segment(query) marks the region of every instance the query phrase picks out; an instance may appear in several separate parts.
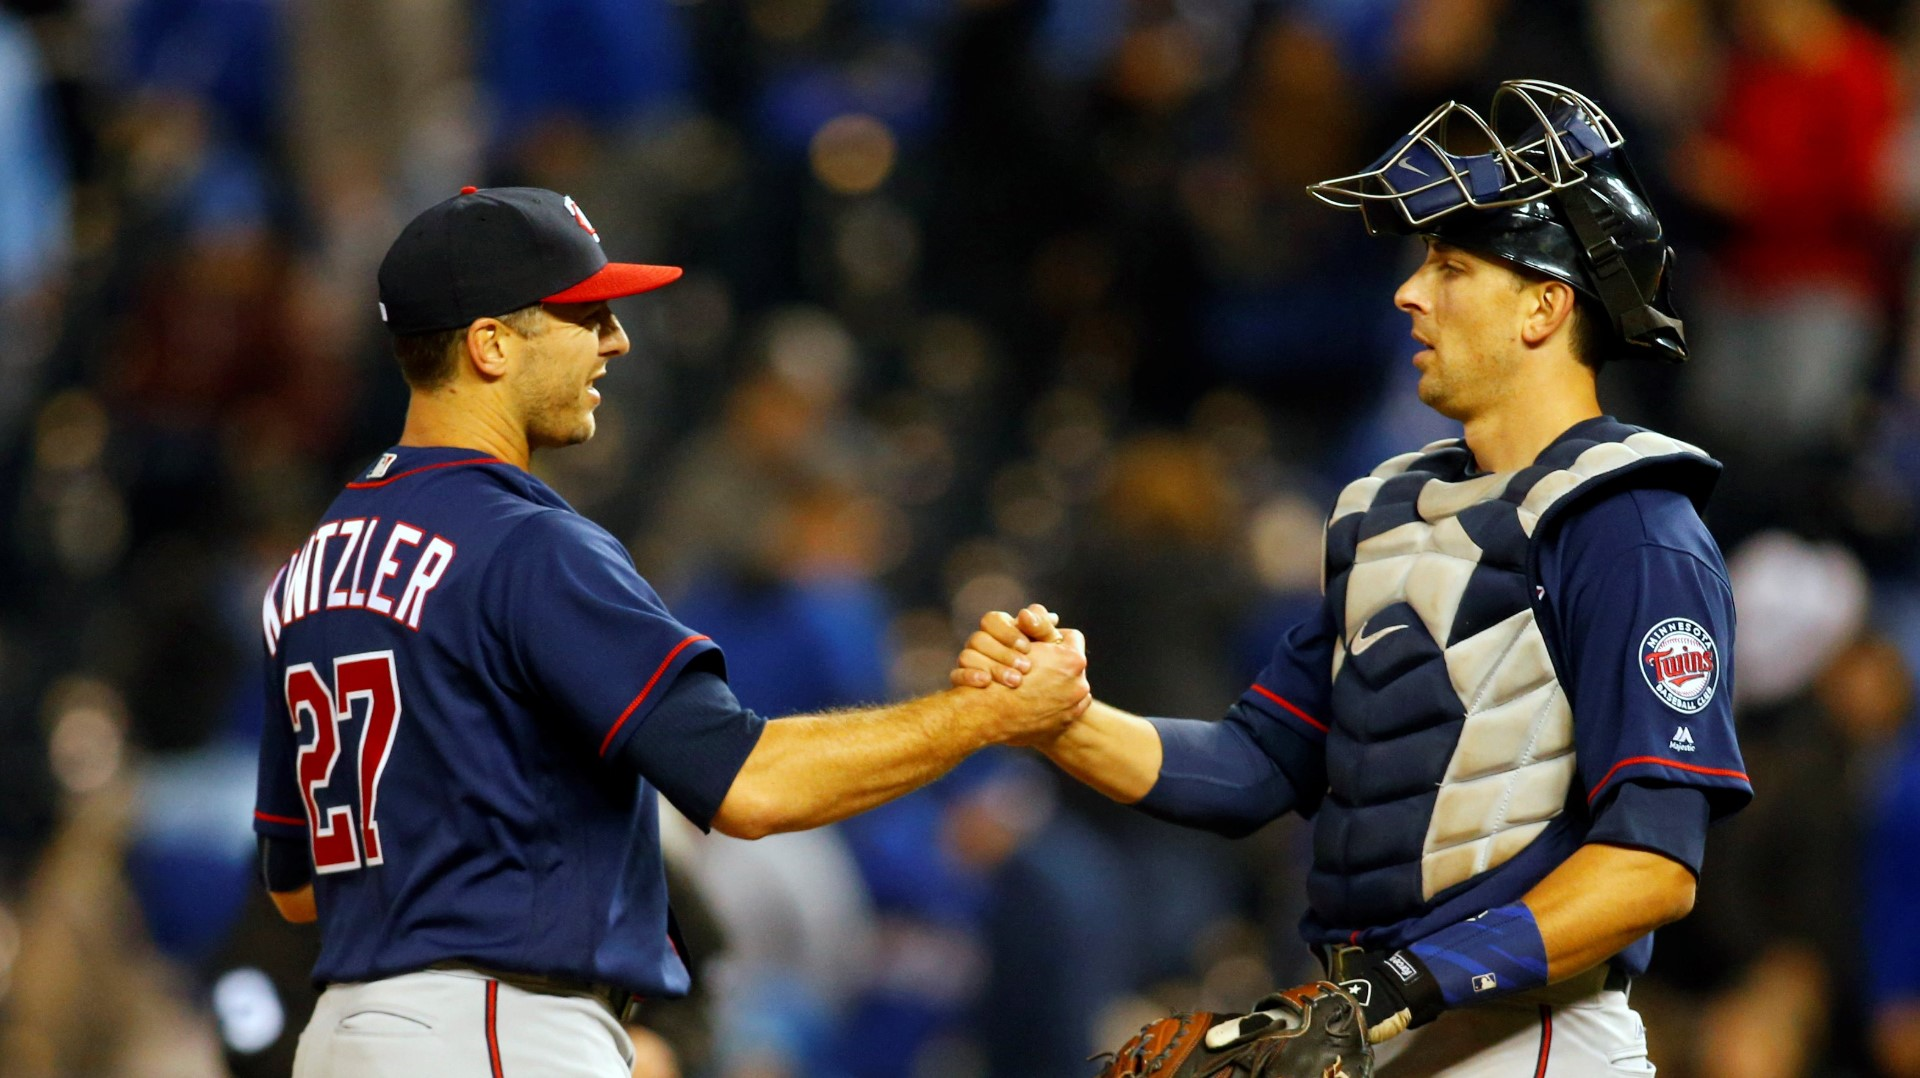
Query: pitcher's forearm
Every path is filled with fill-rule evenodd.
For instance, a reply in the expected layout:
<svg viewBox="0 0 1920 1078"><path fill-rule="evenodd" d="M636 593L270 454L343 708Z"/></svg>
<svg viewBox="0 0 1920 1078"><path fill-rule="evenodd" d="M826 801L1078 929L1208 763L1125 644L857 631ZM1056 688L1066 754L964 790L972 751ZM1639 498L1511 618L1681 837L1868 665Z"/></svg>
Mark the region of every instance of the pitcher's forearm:
<svg viewBox="0 0 1920 1078"><path fill-rule="evenodd" d="M1122 804L1131 804L1145 797L1159 779L1163 753L1158 732L1145 719L1096 700L1082 717L1043 750L1045 754L1070 775L1104 795Z"/></svg>
<svg viewBox="0 0 1920 1078"><path fill-rule="evenodd" d="M989 709L1000 706L993 690L950 690L887 707L788 717L770 722L724 798L714 823L723 833L748 838L821 826L867 810L934 781L974 751L991 742L992 723L981 721Z"/></svg>

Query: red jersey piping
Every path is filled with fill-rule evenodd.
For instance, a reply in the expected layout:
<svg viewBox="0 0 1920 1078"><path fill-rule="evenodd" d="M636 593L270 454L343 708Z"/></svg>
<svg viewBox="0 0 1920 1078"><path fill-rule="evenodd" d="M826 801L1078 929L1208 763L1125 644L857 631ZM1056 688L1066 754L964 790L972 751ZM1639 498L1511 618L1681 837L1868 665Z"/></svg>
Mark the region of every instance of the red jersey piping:
<svg viewBox="0 0 1920 1078"><path fill-rule="evenodd" d="M673 648L661 662L651 677L640 692L621 714L606 734L599 749L599 755L604 757L615 737L629 717L647 697L674 660L686 647L695 642L709 640L708 635L696 634L683 640Z"/></svg>
<svg viewBox="0 0 1920 1078"><path fill-rule="evenodd" d="M1277 694L1258 684L1253 684L1251 689L1282 707L1315 729L1324 734L1328 732L1328 726L1316 720L1298 707Z"/></svg>
<svg viewBox="0 0 1920 1078"><path fill-rule="evenodd" d="M275 815L255 810L254 815L256 819L267 822L302 827L307 827L307 820Z"/></svg>
<svg viewBox="0 0 1920 1078"><path fill-rule="evenodd" d="M1541 1038L1536 1068L1535 1078L1543 1078L1547 1074L1552 1038L1552 1009L1550 1005L1543 1004L1539 1007L1542 1025Z"/></svg>
<svg viewBox="0 0 1920 1078"><path fill-rule="evenodd" d="M479 457L424 465L382 479L357 481L346 484L346 488L355 490L377 488L425 471L449 467L483 464L504 464L505 462L493 457Z"/></svg>
<svg viewBox="0 0 1920 1078"><path fill-rule="evenodd" d="M1747 774L1737 770L1714 768L1652 756L1640 756L1624 759L1615 764L1589 794L1589 805L1621 769L1634 765L1653 764L1705 775L1736 778L1744 782L1750 781Z"/></svg>
<svg viewBox="0 0 1920 1078"><path fill-rule="evenodd" d="M499 982L490 978L487 982L485 1017L486 1037L492 1078L503 1078L503 1069L497 1034L497 1002Z"/></svg>

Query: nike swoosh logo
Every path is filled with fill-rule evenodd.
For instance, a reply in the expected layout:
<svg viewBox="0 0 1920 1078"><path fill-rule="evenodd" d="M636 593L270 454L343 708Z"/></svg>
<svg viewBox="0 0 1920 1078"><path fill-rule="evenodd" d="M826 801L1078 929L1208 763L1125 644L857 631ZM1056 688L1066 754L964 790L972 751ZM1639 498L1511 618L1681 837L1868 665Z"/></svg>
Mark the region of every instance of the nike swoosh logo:
<svg viewBox="0 0 1920 1078"><path fill-rule="evenodd" d="M1357 656L1385 637L1396 631L1406 628L1405 624L1396 624L1385 627L1371 634L1363 634L1354 638L1348 649L1349 654Z"/></svg>
<svg viewBox="0 0 1920 1078"><path fill-rule="evenodd" d="M1406 159L1404 159L1398 162L1399 166L1415 172L1424 177L1430 175Z"/></svg>

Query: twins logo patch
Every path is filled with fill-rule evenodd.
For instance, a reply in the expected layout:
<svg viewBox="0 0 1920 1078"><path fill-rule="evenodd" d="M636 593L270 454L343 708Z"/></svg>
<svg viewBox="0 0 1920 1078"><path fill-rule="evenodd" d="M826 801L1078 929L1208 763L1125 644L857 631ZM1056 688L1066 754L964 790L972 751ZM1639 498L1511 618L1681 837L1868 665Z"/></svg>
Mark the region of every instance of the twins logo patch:
<svg viewBox="0 0 1920 1078"><path fill-rule="evenodd" d="M1712 701L1719 679L1719 655L1713 639L1699 623L1685 618L1671 618L1659 622L1646 635L1640 648L1640 670L1650 689L1669 707L1684 714L1698 713Z"/></svg>

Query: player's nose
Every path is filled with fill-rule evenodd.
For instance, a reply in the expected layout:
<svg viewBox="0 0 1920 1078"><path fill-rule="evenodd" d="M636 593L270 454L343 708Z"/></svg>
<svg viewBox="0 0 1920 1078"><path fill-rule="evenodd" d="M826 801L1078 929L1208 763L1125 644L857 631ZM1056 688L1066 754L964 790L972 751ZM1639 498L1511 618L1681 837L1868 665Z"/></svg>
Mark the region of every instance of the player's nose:
<svg viewBox="0 0 1920 1078"><path fill-rule="evenodd" d="M609 312L600 337L599 355L609 359L626 354L630 349L630 340L617 316Z"/></svg>
<svg viewBox="0 0 1920 1078"><path fill-rule="evenodd" d="M1394 306L1410 315L1428 310L1427 293L1425 285L1426 269L1424 265L1412 273L1396 290L1393 296Z"/></svg>

